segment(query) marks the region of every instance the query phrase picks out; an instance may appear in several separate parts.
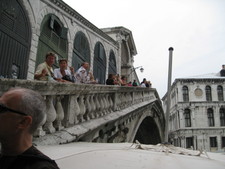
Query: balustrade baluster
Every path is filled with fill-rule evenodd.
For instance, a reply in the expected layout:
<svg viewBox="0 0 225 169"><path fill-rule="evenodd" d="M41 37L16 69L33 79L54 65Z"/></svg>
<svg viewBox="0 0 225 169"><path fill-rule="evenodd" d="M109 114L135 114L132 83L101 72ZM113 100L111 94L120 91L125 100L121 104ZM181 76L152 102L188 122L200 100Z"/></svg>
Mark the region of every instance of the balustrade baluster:
<svg viewBox="0 0 225 169"><path fill-rule="evenodd" d="M37 129L33 135L34 136L38 137L43 136L47 133L44 131L42 126L46 123L47 115L45 117L38 128ZM46 101L46 96L44 96L43 97Z"/></svg>
<svg viewBox="0 0 225 169"><path fill-rule="evenodd" d="M46 112L47 116L45 125L44 126L44 130L48 133L53 133L55 132L55 128L53 127L53 123L56 118L56 111L53 104L53 96L47 96L46 99Z"/></svg>
<svg viewBox="0 0 225 169"><path fill-rule="evenodd" d="M64 128L62 125L62 123L61 123L64 118L64 112L61 102L61 97L63 96L57 96L56 99L56 115L57 113L55 124L55 128L58 130L60 130Z"/></svg>
<svg viewBox="0 0 225 169"><path fill-rule="evenodd" d="M96 107L95 116L98 117L100 116L101 106L99 101L99 97L98 94L95 94L94 99Z"/></svg>
<svg viewBox="0 0 225 169"><path fill-rule="evenodd" d="M103 95L103 101L105 108L104 113L107 114L109 113L109 105L107 97L108 94L104 94L106 95Z"/></svg>
<svg viewBox="0 0 225 169"><path fill-rule="evenodd" d="M105 104L104 106L103 97L102 99L103 95L101 93L99 96L100 110L100 116L103 116L104 114Z"/></svg>
<svg viewBox="0 0 225 169"><path fill-rule="evenodd" d="M91 117L90 112L91 114L91 108L89 98L90 100L90 95L86 95L85 104L86 109L85 116L86 120L90 120L90 115Z"/></svg>
<svg viewBox="0 0 225 169"><path fill-rule="evenodd" d="M109 107L109 111L112 112L113 112L113 102L111 97L111 93L109 94L108 95Z"/></svg>
<svg viewBox="0 0 225 169"><path fill-rule="evenodd" d="M85 113L86 110L84 102L84 97L82 94L79 98L79 103L78 103L80 107L79 121L82 122L84 121L84 117L83 117Z"/></svg>
<svg viewBox="0 0 225 169"><path fill-rule="evenodd" d="M80 113L80 107L77 100L79 96L80 95L74 95L73 98L73 105L74 103L73 107L74 119L75 124L79 123L78 118L78 117Z"/></svg>
<svg viewBox="0 0 225 169"><path fill-rule="evenodd" d="M95 114L94 114L96 110L96 105L94 101L94 97L93 93L90 97L90 104L92 108L91 115L92 120L94 117L95 119Z"/></svg>

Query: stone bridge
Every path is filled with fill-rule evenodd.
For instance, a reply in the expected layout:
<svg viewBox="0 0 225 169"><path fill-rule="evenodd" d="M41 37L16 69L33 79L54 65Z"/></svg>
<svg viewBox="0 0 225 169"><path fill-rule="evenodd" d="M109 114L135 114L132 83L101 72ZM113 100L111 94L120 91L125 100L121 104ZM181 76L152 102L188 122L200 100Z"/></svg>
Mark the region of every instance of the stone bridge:
<svg viewBox="0 0 225 169"><path fill-rule="evenodd" d="M40 145L59 144L63 144L76 141L97 142L133 142L137 140L142 143L149 144L156 144L164 141L165 120L161 102L156 89L152 88L131 87L109 86L105 85L71 84L52 82L45 82L30 80L0 79L0 95L12 87L19 87L28 88L39 92L45 99L47 108L46 112L48 117L43 121L42 125L37 131L34 136L34 143Z"/></svg>

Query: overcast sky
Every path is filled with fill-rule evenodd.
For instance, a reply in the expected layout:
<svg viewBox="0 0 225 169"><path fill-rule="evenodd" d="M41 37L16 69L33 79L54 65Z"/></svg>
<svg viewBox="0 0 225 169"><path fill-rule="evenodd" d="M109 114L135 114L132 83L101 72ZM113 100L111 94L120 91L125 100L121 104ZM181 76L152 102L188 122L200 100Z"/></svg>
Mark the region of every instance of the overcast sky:
<svg viewBox="0 0 225 169"><path fill-rule="evenodd" d="M225 64L225 0L110 0L63 0L69 5L92 23L99 28L122 26L132 31L133 36L138 53L134 58L134 67L143 66L144 72L137 71L140 81L144 78L151 81L154 88L156 88L160 96L163 97L167 90L168 71L169 47L174 47L173 58L172 83L175 78L220 72L222 64Z"/></svg>

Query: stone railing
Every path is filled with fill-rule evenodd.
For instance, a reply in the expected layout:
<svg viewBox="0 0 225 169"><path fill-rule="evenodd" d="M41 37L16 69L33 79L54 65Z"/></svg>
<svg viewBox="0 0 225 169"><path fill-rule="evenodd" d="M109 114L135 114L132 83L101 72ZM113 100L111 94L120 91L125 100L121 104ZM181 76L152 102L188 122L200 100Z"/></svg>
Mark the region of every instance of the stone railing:
<svg viewBox="0 0 225 169"><path fill-rule="evenodd" d="M93 119L99 118L107 114L127 108L132 105L147 101L156 99L158 97L157 93L155 89L148 88L134 87L123 87L115 86L99 85L77 84L50 82L34 81L22 80L4 79L0 79L0 95L12 87L19 87L28 88L39 92L45 99L47 108L46 113L47 113L47 117L35 134L37 136L41 136L74 126Z"/></svg>

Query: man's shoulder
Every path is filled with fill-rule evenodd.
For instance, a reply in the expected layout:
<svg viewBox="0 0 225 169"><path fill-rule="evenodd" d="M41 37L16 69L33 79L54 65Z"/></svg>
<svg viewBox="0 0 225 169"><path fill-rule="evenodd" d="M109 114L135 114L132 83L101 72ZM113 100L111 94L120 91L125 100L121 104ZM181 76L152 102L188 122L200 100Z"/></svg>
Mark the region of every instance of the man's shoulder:
<svg viewBox="0 0 225 169"><path fill-rule="evenodd" d="M47 66L46 62L42 62L44 63L40 63L38 66L38 67L43 66Z"/></svg>
<svg viewBox="0 0 225 169"><path fill-rule="evenodd" d="M86 69L82 67L80 67L77 72L78 73L85 73L86 71Z"/></svg>
<svg viewBox="0 0 225 169"><path fill-rule="evenodd" d="M19 157L22 161L25 160L29 163L30 163L32 169L59 169L57 165L54 160L53 160L44 154L35 147L33 146L26 151Z"/></svg>

